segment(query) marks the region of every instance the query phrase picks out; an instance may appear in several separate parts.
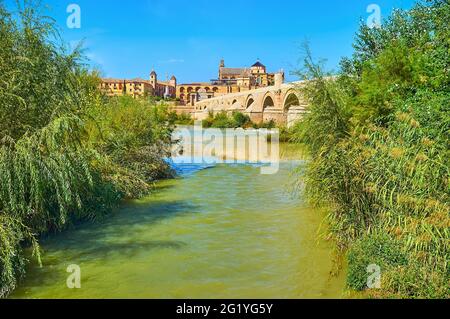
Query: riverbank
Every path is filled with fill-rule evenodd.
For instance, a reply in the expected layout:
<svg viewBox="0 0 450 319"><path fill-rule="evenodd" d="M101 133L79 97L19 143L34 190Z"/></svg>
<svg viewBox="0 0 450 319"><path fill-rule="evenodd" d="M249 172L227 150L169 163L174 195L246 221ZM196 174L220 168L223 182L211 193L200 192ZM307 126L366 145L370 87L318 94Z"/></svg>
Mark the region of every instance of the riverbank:
<svg viewBox="0 0 450 319"><path fill-rule="evenodd" d="M342 60L342 70L337 74L326 73L322 64L316 64L307 48L303 77L310 80L302 90L310 106L305 118L296 126L297 140L307 146L311 159L306 170L299 176L299 180L306 183L306 194L312 203L332 208L326 219L329 226L328 237L334 240L338 249L347 260L349 267L347 286L376 298L450 298L449 273L450 240L449 143L450 85L449 68L450 58L448 49L450 5L447 1L430 1L418 4L408 11L397 11L378 28L371 29L362 23L355 44L355 55Z"/></svg>

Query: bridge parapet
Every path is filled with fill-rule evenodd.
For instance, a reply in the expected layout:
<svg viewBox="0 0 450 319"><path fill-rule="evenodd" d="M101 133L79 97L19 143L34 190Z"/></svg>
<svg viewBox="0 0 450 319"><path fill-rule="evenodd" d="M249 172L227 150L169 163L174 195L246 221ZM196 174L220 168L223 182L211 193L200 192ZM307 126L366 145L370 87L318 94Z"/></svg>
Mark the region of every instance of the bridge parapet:
<svg viewBox="0 0 450 319"><path fill-rule="evenodd" d="M209 112L215 113L239 111L248 114L253 121L258 123L263 122L267 122L272 120L279 124L286 125L291 125L305 113L306 103L302 97L299 89L304 82L294 82L262 88L237 93L229 94L213 98L200 101L195 104L195 119L203 119L207 117Z"/></svg>

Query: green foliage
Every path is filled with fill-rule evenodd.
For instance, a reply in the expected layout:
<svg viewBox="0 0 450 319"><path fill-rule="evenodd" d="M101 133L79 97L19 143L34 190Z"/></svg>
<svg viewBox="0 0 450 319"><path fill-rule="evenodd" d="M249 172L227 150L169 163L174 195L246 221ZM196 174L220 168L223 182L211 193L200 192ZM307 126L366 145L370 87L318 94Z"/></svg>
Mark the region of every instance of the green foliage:
<svg viewBox="0 0 450 319"><path fill-rule="evenodd" d="M252 128L256 129L263 128L271 129L276 127L276 123L272 120L266 123L253 123L248 115L238 111L234 111L230 114L223 111L216 114L212 112L209 113L207 119L203 120L202 124L204 128Z"/></svg>
<svg viewBox="0 0 450 319"><path fill-rule="evenodd" d="M0 143L0 298L8 295L17 285L18 281L23 275L27 261L22 252L22 246L32 246L34 255L40 263L39 237L45 234L63 230L75 222L96 220L104 216L126 196L133 197L148 193L152 182L159 178L169 177L173 174L164 160L171 142L172 127L168 124L167 110L164 106L153 107L144 102L131 99L108 100L98 91L99 80L97 74L86 69L81 62L80 50L69 53L59 44L51 19L43 18L34 2L25 1L24 6L12 15L0 4Z"/></svg>
<svg viewBox="0 0 450 319"><path fill-rule="evenodd" d="M231 117L230 119L226 112L223 111L216 114L215 114L211 112L209 113L208 118L203 121L203 127L206 128L234 128L234 122Z"/></svg>
<svg viewBox="0 0 450 319"><path fill-rule="evenodd" d="M31 136L25 135L17 141L6 140L0 149L0 211L21 219L25 219L39 232L49 229L57 228L66 223L68 211L72 208L82 208L81 195L84 188L93 185L86 156L80 149L79 142L76 135L79 130L79 118L61 117ZM41 214L44 213L45 219Z"/></svg>
<svg viewBox="0 0 450 319"><path fill-rule="evenodd" d="M356 290L363 290L367 288L367 281L368 275L367 268L371 265L375 265L380 266L381 274L387 269L401 266L405 266L407 261L405 255L401 250L401 246L399 243L385 235L373 234L375 235L366 236L354 243L349 251L348 256L349 267L347 277L347 282L349 287Z"/></svg>
<svg viewBox="0 0 450 319"><path fill-rule="evenodd" d="M261 123L259 124L254 123L252 126L253 126L253 128L257 129L261 128L266 129L271 129L276 128L276 122L273 120L269 120L271 121Z"/></svg>
<svg viewBox="0 0 450 319"><path fill-rule="evenodd" d="M21 250L20 244L25 238L23 228L17 220L2 214L0 216L0 298L6 296L16 288L18 280L24 275L25 258L16 252Z"/></svg>
<svg viewBox="0 0 450 319"><path fill-rule="evenodd" d="M321 64L314 63L308 50L302 77L311 80L302 91L311 104L308 115L295 127L295 141L307 144L312 159L301 174L306 180L306 193L313 203L330 206L328 237L335 240L341 252L349 248L349 287L362 290L364 263L382 263L384 267L382 289L371 294L379 297L448 298L450 229L449 139L450 127L450 71L449 30L446 22L450 16L450 6L447 1L430 1L424 4L418 4L409 11L398 11L379 29L372 29L362 26L355 45L355 53L352 59L343 59L341 73L333 76L323 71ZM385 260L379 260L382 254L372 248L379 233L395 243L406 261L399 266L397 255L383 250ZM391 247L384 242L380 247Z"/></svg>
<svg viewBox="0 0 450 319"><path fill-rule="evenodd" d="M194 125L194 120L190 114L186 113L182 113L178 115L176 112L173 111L169 113L168 118L170 124L175 125Z"/></svg>
<svg viewBox="0 0 450 319"><path fill-rule="evenodd" d="M249 116L240 112L236 112L236 111L232 113L232 121L235 127L240 128L245 128L251 126L251 120Z"/></svg>
<svg viewBox="0 0 450 319"><path fill-rule="evenodd" d="M55 32L50 19L38 17L37 9L31 5L27 6L15 16L11 16L0 3L0 37L2 44L0 48L0 72L1 76L0 97L0 136L8 136L14 139L20 138L24 134L38 130L48 125L50 121L69 112L79 110L84 102L80 97L83 93L74 73L80 59L80 53L78 49L69 54L65 53L64 49L56 44Z"/></svg>
<svg viewBox="0 0 450 319"><path fill-rule="evenodd" d="M151 184L159 179L172 177L173 173L165 159L170 153L172 127L169 123L169 114L165 106L161 105L157 106L151 105L144 100L139 100L125 96L111 99L105 104L101 104L90 108L89 113L91 120L87 124L89 134L88 143L102 155L97 164L102 171L107 181L113 183L127 198L134 198L146 194L151 188Z"/></svg>

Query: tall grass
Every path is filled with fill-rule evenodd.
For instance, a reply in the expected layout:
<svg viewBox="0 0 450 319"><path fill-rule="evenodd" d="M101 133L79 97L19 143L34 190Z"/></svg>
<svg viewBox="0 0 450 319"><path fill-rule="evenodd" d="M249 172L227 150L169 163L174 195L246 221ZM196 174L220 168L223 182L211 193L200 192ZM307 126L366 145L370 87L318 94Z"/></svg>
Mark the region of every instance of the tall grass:
<svg viewBox="0 0 450 319"><path fill-rule="evenodd" d="M382 268L382 287L378 290L367 290L368 294L377 297L424 298L450 298L449 278L450 232L449 135L450 131L449 32L445 22L450 16L450 5L445 0L417 4L411 11L398 11L379 29L372 29L362 26L355 45L356 52L352 59L343 59L341 72L333 76L324 72L320 63L314 63L308 51L305 60L305 68L300 75L311 80L303 92L312 105L305 119L297 125L296 140L307 144L312 159L303 171L302 178L306 178L306 193L315 204L328 206L331 210L327 218L329 226L327 237L335 240L340 254L348 254L348 288L359 290L367 289L367 265L376 264Z"/></svg>

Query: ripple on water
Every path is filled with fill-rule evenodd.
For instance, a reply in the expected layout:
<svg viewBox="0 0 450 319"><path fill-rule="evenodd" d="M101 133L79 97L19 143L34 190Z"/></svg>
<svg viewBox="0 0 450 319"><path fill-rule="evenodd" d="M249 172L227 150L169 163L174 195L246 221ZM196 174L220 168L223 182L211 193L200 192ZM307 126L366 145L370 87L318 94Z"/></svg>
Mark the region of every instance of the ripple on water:
<svg viewBox="0 0 450 319"><path fill-rule="evenodd" d="M329 274L332 268L330 245L317 240L317 231L322 217L320 213L307 207L301 199L290 195L287 189L292 163L282 163L279 173L274 175L261 175L259 168L249 165L229 165L223 164L205 167L184 166L183 178L161 182L154 194L144 199L128 204L101 223L89 225L57 235L43 242L44 254L43 259L44 267L40 268L35 264L30 265L27 277L12 297L17 298L297 298L340 297L344 284L343 278L330 278ZM71 264L79 264L82 271L82 289L72 291L66 287L66 267Z"/></svg>

